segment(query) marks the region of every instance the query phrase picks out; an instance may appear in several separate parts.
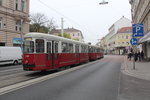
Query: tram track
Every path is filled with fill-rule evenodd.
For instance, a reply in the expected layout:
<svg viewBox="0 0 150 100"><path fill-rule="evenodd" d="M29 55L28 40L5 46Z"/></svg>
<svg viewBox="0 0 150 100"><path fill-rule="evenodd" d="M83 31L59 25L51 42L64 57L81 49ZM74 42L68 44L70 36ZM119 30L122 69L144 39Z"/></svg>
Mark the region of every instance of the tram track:
<svg viewBox="0 0 150 100"><path fill-rule="evenodd" d="M21 68L20 67L17 67L13 68L9 68L0 70L0 88L1 88L15 84L26 81L41 77L52 73L55 71L50 71L46 72L42 73L44 72L37 72L29 71L25 71Z"/></svg>
<svg viewBox="0 0 150 100"><path fill-rule="evenodd" d="M39 78L43 76L49 75L56 72L55 70L51 71L42 72L36 71L37 72L33 71L35 72L31 71L25 71L21 68L20 67L18 68L13 68L0 70L0 89L4 87L5 87L19 83L27 81L34 79ZM62 70L68 69L68 67L67 67L63 69L59 69Z"/></svg>

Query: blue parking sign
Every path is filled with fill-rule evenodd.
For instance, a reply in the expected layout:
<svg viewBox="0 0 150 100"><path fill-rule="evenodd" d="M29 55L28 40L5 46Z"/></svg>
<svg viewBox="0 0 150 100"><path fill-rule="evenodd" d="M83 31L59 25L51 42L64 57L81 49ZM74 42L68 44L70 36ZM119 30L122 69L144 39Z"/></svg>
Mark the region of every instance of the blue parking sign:
<svg viewBox="0 0 150 100"><path fill-rule="evenodd" d="M132 37L140 37L144 36L144 28L143 24L133 24L132 27L132 33L133 31Z"/></svg>
<svg viewBox="0 0 150 100"><path fill-rule="evenodd" d="M132 38L130 41L131 45L137 45L138 43L138 39L136 38Z"/></svg>

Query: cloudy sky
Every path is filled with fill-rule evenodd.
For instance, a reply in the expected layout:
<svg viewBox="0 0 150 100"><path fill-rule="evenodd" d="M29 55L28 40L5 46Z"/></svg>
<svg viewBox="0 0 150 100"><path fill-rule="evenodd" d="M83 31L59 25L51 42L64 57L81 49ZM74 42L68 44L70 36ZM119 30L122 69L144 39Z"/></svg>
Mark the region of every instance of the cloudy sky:
<svg viewBox="0 0 150 100"><path fill-rule="evenodd" d="M94 44L100 39L108 33L108 28L119 19L123 16L124 16L131 20L131 13L130 11L131 7L129 3L129 0L105 0L109 2L109 4L105 5L99 5L100 2L103 1L103 0L30 0L30 13L41 13L45 14L48 18L53 18L56 22L60 29L61 23L61 19L63 16L64 20L64 28L73 27L82 31L85 41L86 42L92 42L92 44Z"/></svg>

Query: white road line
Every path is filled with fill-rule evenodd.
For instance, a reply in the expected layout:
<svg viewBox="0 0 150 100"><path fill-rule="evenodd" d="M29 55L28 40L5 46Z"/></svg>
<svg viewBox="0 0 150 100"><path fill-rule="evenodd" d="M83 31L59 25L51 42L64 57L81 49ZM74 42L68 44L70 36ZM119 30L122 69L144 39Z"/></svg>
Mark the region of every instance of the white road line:
<svg viewBox="0 0 150 100"><path fill-rule="evenodd" d="M97 63L101 61L99 60L86 64L79 66L69 69L63 71L48 75L38 78L23 82L12 85L6 87L0 88L0 95L6 94L6 93L14 91L28 86L41 82L46 80L51 79L64 74L67 73L77 70L83 67L86 67L86 65L91 64Z"/></svg>

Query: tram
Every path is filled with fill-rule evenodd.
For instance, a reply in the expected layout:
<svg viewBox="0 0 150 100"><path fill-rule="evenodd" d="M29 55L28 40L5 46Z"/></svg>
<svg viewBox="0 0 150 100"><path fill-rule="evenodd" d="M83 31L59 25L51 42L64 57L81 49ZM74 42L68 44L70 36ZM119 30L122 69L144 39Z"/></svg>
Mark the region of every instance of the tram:
<svg viewBox="0 0 150 100"><path fill-rule="evenodd" d="M103 57L103 52L101 48L96 46L88 45L88 44L73 40L64 38L62 37L52 35L41 33L29 33L24 36L23 62L23 69L27 71L31 70L32 71L44 71L48 70L57 69L61 67L77 64L90 61L91 60L95 60Z"/></svg>

